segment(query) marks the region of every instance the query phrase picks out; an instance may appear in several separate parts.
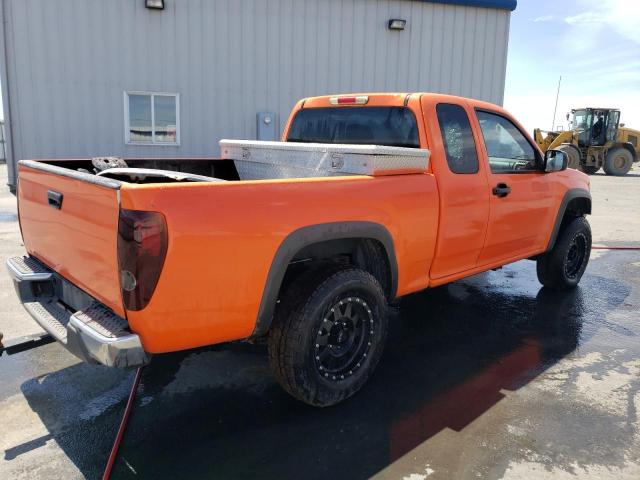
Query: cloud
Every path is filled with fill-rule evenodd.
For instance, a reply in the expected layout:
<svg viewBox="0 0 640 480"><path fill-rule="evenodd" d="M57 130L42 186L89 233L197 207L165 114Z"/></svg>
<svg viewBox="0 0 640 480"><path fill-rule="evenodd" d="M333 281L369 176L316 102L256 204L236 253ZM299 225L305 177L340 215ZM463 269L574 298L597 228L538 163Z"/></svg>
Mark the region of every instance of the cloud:
<svg viewBox="0 0 640 480"><path fill-rule="evenodd" d="M548 22L554 19L556 17L555 16L550 14L548 15L539 16L537 17L532 19L532 21L536 23L541 22Z"/></svg>
<svg viewBox="0 0 640 480"><path fill-rule="evenodd" d="M640 45L640 2L636 1L631 2L627 0L609 0L609 11L607 15L608 23L620 34Z"/></svg>
<svg viewBox="0 0 640 480"><path fill-rule="evenodd" d="M640 18L640 2L636 1L622 0L599 0L586 2L591 8L585 11L575 15L565 17L565 22L573 27L582 28L588 27L602 29L608 29L637 44L640 44L640 29L638 26L638 18ZM584 32L586 37L589 37L588 32Z"/></svg>
<svg viewBox="0 0 640 480"><path fill-rule="evenodd" d="M565 20L569 25L589 25L605 23L605 18L600 14L596 12L592 11L587 11L574 16L566 17Z"/></svg>

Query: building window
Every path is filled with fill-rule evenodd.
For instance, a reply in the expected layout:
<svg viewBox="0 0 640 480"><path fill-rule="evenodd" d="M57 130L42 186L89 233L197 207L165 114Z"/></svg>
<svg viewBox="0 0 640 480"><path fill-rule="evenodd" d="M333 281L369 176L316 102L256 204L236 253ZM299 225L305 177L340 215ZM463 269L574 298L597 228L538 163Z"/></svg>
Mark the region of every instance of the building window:
<svg viewBox="0 0 640 480"><path fill-rule="evenodd" d="M125 114L125 143L135 145L139 144L146 145L178 145L180 141L179 122L179 95L169 93L125 92L124 96Z"/></svg>

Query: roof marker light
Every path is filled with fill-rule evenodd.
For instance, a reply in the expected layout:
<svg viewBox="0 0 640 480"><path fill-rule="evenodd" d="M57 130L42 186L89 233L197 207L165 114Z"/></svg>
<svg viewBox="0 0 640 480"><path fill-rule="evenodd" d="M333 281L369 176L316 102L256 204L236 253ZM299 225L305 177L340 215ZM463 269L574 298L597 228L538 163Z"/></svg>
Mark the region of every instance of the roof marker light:
<svg viewBox="0 0 640 480"><path fill-rule="evenodd" d="M368 101L369 97L364 95L358 96L334 97L330 97L330 104L335 105L365 105Z"/></svg>

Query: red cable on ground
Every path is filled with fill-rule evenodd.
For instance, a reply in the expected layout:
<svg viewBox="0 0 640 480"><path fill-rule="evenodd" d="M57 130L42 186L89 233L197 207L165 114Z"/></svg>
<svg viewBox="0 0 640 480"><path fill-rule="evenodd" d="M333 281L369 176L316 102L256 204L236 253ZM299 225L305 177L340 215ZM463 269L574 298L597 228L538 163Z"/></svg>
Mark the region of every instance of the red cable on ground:
<svg viewBox="0 0 640 480"><path fill-rule="evenodd" d="M595 250L640 250L640 247L621 246L617 247L613 246L592 246L591 248Z"/></svg>
<svg viewBox="0 0 640 480"><path fill-rule="evenodd" d="M139 367L136 372L133 383L125 409L119 428L102 477L102 480L109 480L113 466L117 457L119 447L124 435L132 409L139 384L143 367Z"/></svg>

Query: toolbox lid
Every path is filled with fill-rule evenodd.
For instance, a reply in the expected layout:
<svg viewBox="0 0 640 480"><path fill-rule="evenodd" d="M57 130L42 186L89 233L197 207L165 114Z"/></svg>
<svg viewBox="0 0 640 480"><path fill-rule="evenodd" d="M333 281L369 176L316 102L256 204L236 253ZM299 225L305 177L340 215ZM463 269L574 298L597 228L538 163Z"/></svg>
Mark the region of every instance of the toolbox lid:
<svg viewBox="0 0 640 480"><path fill-rule="evenodd" d="M281 142L242 140L225 140L219 141L223 158L234 160L242 178L284 178L341 175L368 175L372 176L421 173L427 171L430 153L427 149L371 145ZM252 169L249 175L246 164L258 164L263 166L259 171ZM272 167L266 170L264 166Z"/></svg>

